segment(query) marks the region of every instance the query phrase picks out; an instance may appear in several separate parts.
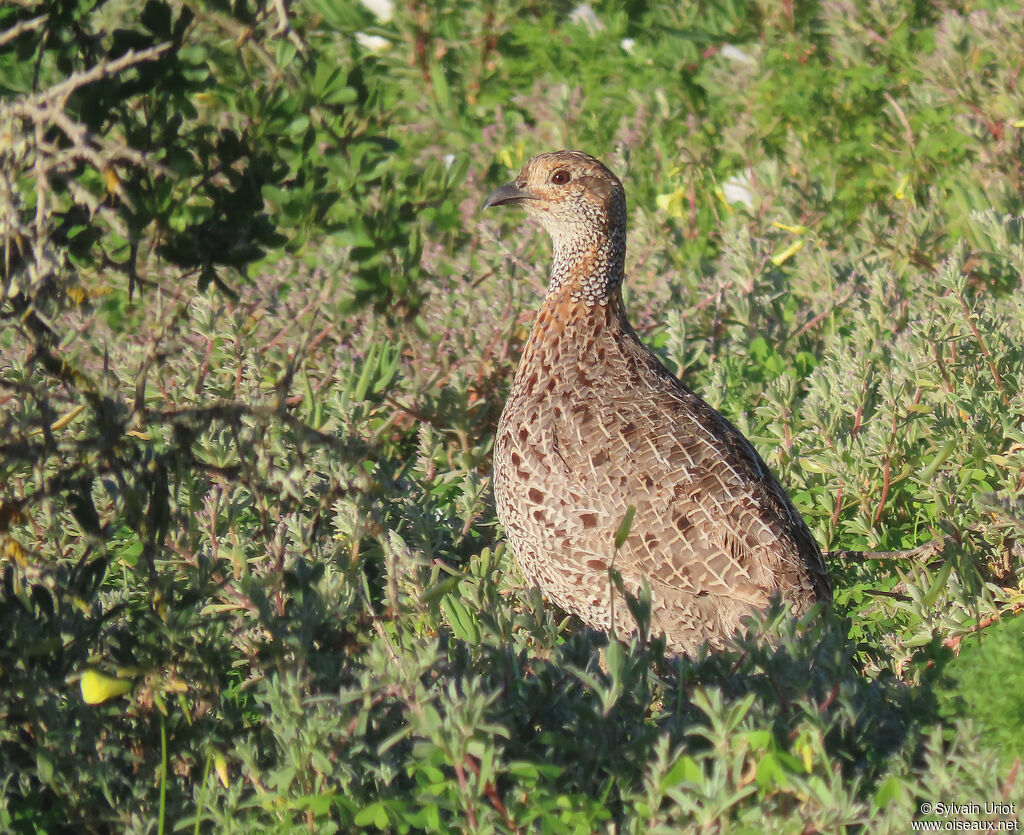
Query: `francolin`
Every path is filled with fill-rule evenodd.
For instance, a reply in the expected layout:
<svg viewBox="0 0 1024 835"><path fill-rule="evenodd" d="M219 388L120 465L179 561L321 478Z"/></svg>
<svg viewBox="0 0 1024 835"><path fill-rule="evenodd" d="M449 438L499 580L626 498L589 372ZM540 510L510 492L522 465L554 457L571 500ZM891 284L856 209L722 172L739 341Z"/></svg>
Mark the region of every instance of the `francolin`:
<svg viewBox="0 0 1024 835"><path fill-rule="evenodd" d="M518 203L547 230L553 242L553 260L547 292L521 358L514 384L498 426L494 457L494 491L498 515L525 577L561 607L594 628L630 633L637 627L623 599L614 601L610 568L620 573L626 589L636 595L646 582L651 594L651 632L665 634L669 650L689 653L705 641L720 647L748 615L767 606L776 593L800 614L817 601L831 601L831 587L820 550L800 514L757 452L732 424L674 377L642 342L628 322L621 295L626 247L626 206L623 185L600 161L579 151L560 151L531 158L514 181L492 192L483 208ZM615 538L630 505L636 509L627 538L616 550Z"/></svg>

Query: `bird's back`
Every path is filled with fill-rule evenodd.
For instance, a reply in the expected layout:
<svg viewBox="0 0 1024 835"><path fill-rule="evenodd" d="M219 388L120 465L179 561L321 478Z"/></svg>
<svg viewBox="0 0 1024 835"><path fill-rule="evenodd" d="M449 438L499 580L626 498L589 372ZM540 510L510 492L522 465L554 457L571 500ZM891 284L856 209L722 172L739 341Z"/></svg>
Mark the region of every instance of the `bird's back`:
<svg viewBox="0 0 1024 835"><path fill-rule="evenodd" d="M618 629L633 630L625 604L612 605L609 568L615 568L633 594L646 582L651 587L653 632L664 632L672 649L691 650L706 639L717 645L740 625L741 618L769 604L775 592L801 610L831 594L821 554L805 523L760 457L732 424L675 379L642 344L624 318L620 303L602 307L602 316L572 314L572 305L542 310L526 348L497 433L495 460L495 491L498 513L527 578L539 584L556 603L595 627L608 629L614 608ZM636 508L630 532L616 552L615 535L630 505Z"/></svg>
<svg viewBox="0 0 1024 835"><path fill-rule="evenodd" d="M617 570L631 593L650 586L653 632L665 632L671 649L689 651L705 640L721 645L747 615L768 605L776 594L800 611L832 595L821 553L801 517L761 458L735 427L672 376L642 344L627 321L621 298L625 251L625 198L621 183L603 164L586 154L565 151L533 157L514 181L493 192L484 205L520 204L547 228L555 246L547 294L526 346L496 436L493 480L498 514L525 575L555 601L594 627L633 630L626 605L613 605L611 569ZM617 550L614 537L631 505L635 510L628 535Z"/></svg>

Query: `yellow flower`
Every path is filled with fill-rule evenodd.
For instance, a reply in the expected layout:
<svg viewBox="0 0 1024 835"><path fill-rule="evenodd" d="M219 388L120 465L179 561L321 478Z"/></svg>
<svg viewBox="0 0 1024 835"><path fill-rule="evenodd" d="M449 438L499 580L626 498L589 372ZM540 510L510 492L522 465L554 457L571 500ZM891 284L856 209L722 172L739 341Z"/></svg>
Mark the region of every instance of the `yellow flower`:
<svg viewBox="0 0 1024 835"><path fill-rule="evenodd" d="M507 168L514 169L519 169L522 164L525 152L525 141L520 141L515 147L507 146L503 147L498 153L498 158Z"/></svg>
<svg viewBox="0 0 1024 835"><path fill-rule="evenodd" d="M786 261L802 249L804 243L804 239L798 239L782 250L771 257L771 261L777 266L781 266Z"/></svg>
<svg viewBox="0 0 1024 835"><path fill-rule="evenodd" d="M19 542L9 536L4 538L3 547L1 553L21 567L27 566L28 562L23 549ZM19 521L21 514L16 509L10 511L12 520ZM0 506L0 510L9 510L7 509Z"/></svg>
<svg viewBox="0 0 1024 835"><path fill-rule="evenodd" d="M658 208L666 212L670 217L679 218L684 217L683 200L686 194L685 187L681 186L673 192L656 196L656 204Z"/></svg>
<svg viewBox="0 0 1024 835"><path fill-rule="evenodd" d="M776 228L793 233L794 234L803 235L808 231L806 226L800 225L790 225L775 221L772 225Z"/></svg>
<svg viewBox="0 0 1024 835"><path fill-rule="evenodd" d="M214 756L214 768L216 773L222 784L225 788L229 788L229 776L226 759L222 753L216 752Z"/></svg>
<svg viewBox="0 0 1024 835"><path fill-rule="evenodd" d="M796 753L800 756L805 772L809 774L813 771L814 753L813 737L811 732L805 731L798 739L794 747Z"/></svg>
<svg viewBox="0 0 1024 835"><path fill-rule="evenodd" d="M113 678L102 674L94 670L87 670L80 679L80 684L83 700L88 704L100 704L111 699L122 696L132 688L132 681L124 679Z"/></svg>
<svg viewBox="0 0 1024 835"><path fill-rule="evenodd" d="M905 200L905 192L909 182L909 175L904 174L899 184L893 193L893 196L898 200Z"/></svg>
<svg viewBox="0 0 1024 835"><path fill-rule="evenodd" d="M104 178L108 193L112 195L117 196L121 194L122 190L121 182L116 171L113 167L108 166L103 169L102 173Z"/></svg>

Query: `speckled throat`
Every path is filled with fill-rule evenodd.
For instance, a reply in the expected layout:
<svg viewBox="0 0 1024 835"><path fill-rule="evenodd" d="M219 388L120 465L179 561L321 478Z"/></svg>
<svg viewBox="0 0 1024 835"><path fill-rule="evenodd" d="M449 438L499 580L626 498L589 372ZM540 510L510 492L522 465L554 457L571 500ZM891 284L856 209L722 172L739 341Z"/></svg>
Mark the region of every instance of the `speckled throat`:
<svg viewBox="0 0 1024 835"><path fill-rule="evenodd" d="M561 225L552 236L553 250L547 297L557 296L564 287L571 298L582 301L589 306L606 303L612 294L621 287L623 281L626 249L626 231L625 202L623 198L606 213L595 212L595 216L584 222Z"/></svg>

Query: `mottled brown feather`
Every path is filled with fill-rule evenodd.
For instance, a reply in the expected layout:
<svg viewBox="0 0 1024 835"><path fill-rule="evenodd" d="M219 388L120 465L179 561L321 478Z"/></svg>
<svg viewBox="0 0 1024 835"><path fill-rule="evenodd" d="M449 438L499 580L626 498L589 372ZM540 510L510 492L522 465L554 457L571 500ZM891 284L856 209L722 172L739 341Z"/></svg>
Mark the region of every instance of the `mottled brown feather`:
<svg viewBox="0 0 1024 835"><path fill-rule="evenodd" d="M555 243L550 285L519 364L513 388L499 423L494 456L494 489L498 515L525 576L559 605L595 628L610 628L613 608L618 630L636 629L625 605L612 606L609 567L614 567L634 594L646 581L651 591L653 633L665 633L670 649L689 652L706 640L719 646L750 612L766 606L776 592L799 613L818 600L831 601L831 588L820 550L799 513L756 451L733 425L676 379L641 342L626 319L621 297L625 249L625 197L620 181L596 159L578 152L562 151L531 158L514 182L494 193L484 206L517 202L546 227ZM628 537L617 552L614 535L630 505L637 508Z"/></svg>

